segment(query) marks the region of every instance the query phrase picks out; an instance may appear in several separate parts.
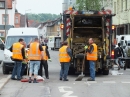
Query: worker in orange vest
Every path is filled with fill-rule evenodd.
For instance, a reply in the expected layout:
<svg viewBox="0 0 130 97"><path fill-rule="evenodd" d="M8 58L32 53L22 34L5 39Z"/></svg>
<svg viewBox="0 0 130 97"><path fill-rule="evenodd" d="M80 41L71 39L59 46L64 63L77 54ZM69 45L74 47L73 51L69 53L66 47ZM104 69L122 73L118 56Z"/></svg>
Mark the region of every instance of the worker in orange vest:
<svg viewBox="0 0 130 97"><path fill-rule="evenodd" d="M97 60L97 46L94 42L92 38L90 38L89 41L89 46L90 47L86 46L85 47L87 54L86 60L89 60L90 72L90 79L89 77L88 81L95 81L95 63Z"/></svg>
<svg viewBox="0 0 130 97"><path fill-rule="evenodd" d="M24 40L20 38L19 41L19 42L13 44L9 50L11 51L13 55L12 54L12 58L14 62L14 66L11 79L13 80L17 80L21 80L21 76L20 73L21 75L22 61L25 60L25 54L23 45L24 41ZM17 75L17 79L15 77L15 75Z"/></svg>
<svg viewBox="0 0 130 97"><path fill-rule="evenodd" d="M44 66L45 74L46 78L49 79L48 66L48 62L46 61L50 61L51 63L50 55L48 50L48 46L43 44L42 43L43 53L44 51L44 56L41 60L40 68L39 71L39 75L42 76L43 76L42 72L43 74L42 69Z"/></svg>
<svg viewBox="0 0 130 97"><path fill-rule="evenodd" d="M68 75L69 67L70 67L70 62L72 57L72 52L71 52L71 49L68 47L68 43L66 42L63 43L63 46L59 49L59 60L61 64L61 71L60 71L60 80L62 80L63 79L63 81L68 81L67 76ZM64 79L63 79L64 78Z"/></svg>
<svg viewBox="0 0 130 97"><path fill-rule="evenodd" d="M32 42L29 46L29 53L28 58L30 61L30 65L29 78L29 83L33 82L32 81L31 76L32 78L32 72L34 74L34 78L33 83L38 83L36 79L38 74L38 71L40 67L40 63L41 59L43 56L43 49L39 42L39 40L40 39L36 38L35 37L34 42Z"/></svg>

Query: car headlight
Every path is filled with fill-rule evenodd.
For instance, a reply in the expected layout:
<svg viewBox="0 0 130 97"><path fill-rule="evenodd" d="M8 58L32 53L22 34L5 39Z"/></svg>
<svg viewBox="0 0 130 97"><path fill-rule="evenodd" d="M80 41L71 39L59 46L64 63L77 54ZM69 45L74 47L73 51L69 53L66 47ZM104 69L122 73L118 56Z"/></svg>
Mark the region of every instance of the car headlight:
<svg viewBox="0 0 130 97"><path fill-rule="evenodd" d="M11 60L10 56L9 56L5 54L4 55L4 60Z"/></svg>

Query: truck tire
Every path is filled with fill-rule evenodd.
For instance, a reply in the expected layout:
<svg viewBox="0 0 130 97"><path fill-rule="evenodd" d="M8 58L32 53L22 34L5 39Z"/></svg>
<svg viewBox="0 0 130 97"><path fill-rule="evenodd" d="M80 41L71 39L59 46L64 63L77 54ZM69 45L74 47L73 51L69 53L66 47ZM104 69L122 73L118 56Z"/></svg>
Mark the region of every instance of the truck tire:
<svg viewBox="0 0 130 97"><path fill-rule="evenodd" d="M103 75L109 75L109 69L105 70L105 68L103 71Z"/></svg>
<svg viewBox="0 0 130 97"><path fill-rule="evenodd" d="M9 72L5 66L3 64L2 70L3 74L9 74Z"/></svg>
<svg viewBox="0 0 130 97"><path fill-rule="evenodd" d="M75 69L72 67L70 67L68 73L68 75L75 75Z"/></svg>

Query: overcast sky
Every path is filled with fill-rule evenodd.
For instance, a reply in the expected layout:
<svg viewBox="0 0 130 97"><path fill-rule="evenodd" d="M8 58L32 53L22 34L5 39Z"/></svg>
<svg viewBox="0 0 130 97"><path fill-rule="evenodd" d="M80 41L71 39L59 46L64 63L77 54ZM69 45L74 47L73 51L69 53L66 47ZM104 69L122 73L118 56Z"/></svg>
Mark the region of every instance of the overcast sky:
<svg viewBox="0 0 130 97"><path fill-rule="evenodd" d="M45 13L60 14L62 11L62 1L64 0L17 0L16 8L17 8L19 13L25 14L25 10L31 9L31 11L26 11L26 13Z"/></svg>

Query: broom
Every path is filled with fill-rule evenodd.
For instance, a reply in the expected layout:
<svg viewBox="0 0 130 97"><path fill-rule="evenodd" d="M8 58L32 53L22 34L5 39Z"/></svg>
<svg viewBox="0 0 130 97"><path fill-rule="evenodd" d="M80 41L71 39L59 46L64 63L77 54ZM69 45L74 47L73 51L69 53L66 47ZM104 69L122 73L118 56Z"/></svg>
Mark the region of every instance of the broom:
<svg viewBox="0 0 130 97"><path fill-rule="evenodd" d="M82 68L81 75L78 76L75 81L81 81L85 75L83 73L83 67L85 63L86 51L85 49L84 60L83 58Z"/></svg>

